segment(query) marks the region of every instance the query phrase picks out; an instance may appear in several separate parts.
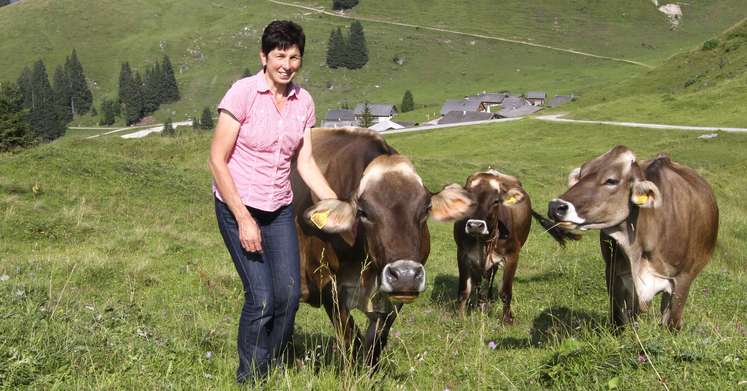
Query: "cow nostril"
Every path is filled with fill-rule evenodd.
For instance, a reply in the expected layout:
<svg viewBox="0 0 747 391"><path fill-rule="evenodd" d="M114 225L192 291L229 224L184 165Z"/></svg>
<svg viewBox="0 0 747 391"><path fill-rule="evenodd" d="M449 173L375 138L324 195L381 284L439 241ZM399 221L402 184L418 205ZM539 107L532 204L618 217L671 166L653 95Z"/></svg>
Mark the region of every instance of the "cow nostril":
<svg viewBox="0 0 747 391"><path fill-rule="evenodd" d="M424 277L424 268L422 267L420 267L416 269L415 276L414 275L415 280L422 280Z"/></svg>
<svg viewBox="0 0 747 391"><path fill-rule="evenodd" d="M569 205L563 202L554 201L550 203L550 214L553 216L558 217L562 217L566 215L569 209Z"/></svg>
<svg viewBox="0 0 747 391"><path fill-rule="evenodd" d="M386 269L386 273L387 279L391 281L400 279L399 278L399 273L393 267L389 267Z"/></svg>

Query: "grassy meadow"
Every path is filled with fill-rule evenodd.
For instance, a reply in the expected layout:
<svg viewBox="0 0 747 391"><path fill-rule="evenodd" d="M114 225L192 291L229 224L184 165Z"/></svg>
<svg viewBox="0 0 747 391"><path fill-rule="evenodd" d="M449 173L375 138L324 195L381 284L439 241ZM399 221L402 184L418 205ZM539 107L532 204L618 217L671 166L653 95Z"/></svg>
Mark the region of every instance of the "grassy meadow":
<svg viewBox="0 0 747 391"><path fill-rule="evenodd" d="M517 122L387 136L387 141L411 158L431 191L451 182L462 183L469 173L491 166L520 178L538 211L544 212L548 200L563 191L569 170L619 144L626 144L643 159L662 151L697 170L713 185L721 212L719 244L711 263L694 283L686 309L684 330L675 334L660 328L654 308L641 318L640 327L613 334L606 324L607 308L603 269L596 232L562 250L535 224L523 250L514 287L515 326L505 326L499 321L500 305L459 319L455 312L457 269L450 224L431 222L432 250L427 266L428 288L418 300L405 307L394 325L381 371L370 378L364 369L350 366L335 346L333 330L323 310L302 305L297 318L294 343L295 357L284 373L273 373L267 388L301 390L370 390L634 389L742 389L747 379L747 300L743 294L747 278L747 208L744 203L747 135L721 133L716 139L697 140L699 133L553 124L524 119ZM216 227L206 161L210 134L185 130L176 139L153 136L130 141L113 136L85 139L72 130L61 140L20 153L0 155L0 389L229 389L234 387L236 325L242 302L242 289Z"/></svg>
<svg viewBox="0 0 747 391"><path fill-rule="evenodd" d="M307 33L307 49L300 81L316 99L318 117L322 119L327 110L347 103L352 106L362 101L400 103L405 90L411 89L418 107L428 107L417 120L424 121L447 100L483 91L509 90L520 93L542 89L551 94L567 94L620 82L646 69L639 66L591 58L527 46L432 31L363 21L371 61L361 70L331 70L324 65L329 32L338 27L348 28L350 20L274 4L268 1L217 0L208 2L196 0L140 0L125 2L110 0L33 0L0 9L0 24L5 34L0 46L0 80L15 81L23 68L43 58L50 76L75 47L89 80L96 102L116 96L120 64L128 60L133 70L141 71L167 53L176 69L182 100L162 107L154 116L162 121L170 116L175 122L200 114L204 106L213 107L246 67L255 72L259 68L258 51L262 28L272 19L290 19L301 23ZM470 1L468 5L443 0L398 2L386 1L363 1L352 11L353 15L516 39L658 64L675 53L695 47L744 17L742 0L699 1L686 6L682 26L673 30L649 0L625 4L616 0L592 1L562 0L534 5L515 0L498 3L488 0ZM86 116L75 119L73 125L97 123L97 118ZM329 7L330 1L300 1L300 4ZM404 59L401 66L393 59Z"/></svg>

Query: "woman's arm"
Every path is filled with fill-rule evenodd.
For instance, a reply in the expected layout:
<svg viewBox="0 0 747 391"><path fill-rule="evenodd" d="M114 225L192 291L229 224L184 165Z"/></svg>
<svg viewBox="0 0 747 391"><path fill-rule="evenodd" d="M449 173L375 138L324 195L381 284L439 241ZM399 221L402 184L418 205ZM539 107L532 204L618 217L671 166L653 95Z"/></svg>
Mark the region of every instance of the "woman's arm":
<svg viewBox="0 0 747 391"><path fill-rule="evenodd" d="M240 240L243 248L249 252L261 252L261 237L258 226L247 209L243 204L237 191L227 165L230 155L235 145L239 133L240 123L228 111L221 111L218 120L214 133L210 151L209 164L216 186L223 200L228 206L238 223Z"/></svg>
<svg viewBox="0 0 747 391"><path fill-rule="evenodd" d="M304 132L304 141L298 154L297 163L298 171L301 177L314 194L321 200L326 199L335 199L338 197L331 188L322 173L313 157L312 151L311 128L306 128Z"/></svg>

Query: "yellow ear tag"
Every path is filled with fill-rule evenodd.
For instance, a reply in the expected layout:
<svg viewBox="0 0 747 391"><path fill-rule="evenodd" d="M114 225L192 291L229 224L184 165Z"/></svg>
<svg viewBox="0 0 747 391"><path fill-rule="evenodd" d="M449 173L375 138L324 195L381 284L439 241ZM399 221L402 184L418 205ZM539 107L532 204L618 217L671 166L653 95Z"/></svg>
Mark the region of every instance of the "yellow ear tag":
<svg viewBox="0 0 747 391"><path fill-rule="evenodd" d="M517 203L517 200L515 196L512 196L510 197L503 202L508 205L512 205Z"/></svg>
<svg viewBox="0 0 747 391"><path fill-rule="evenodd" d="M649 198L648 194L642 194L634 196L634 203L638 205L643 205L649 202Z"/></svg>
<svg viewBox="0 0 747 391"><path fill-rule="evenodd" d="M320 211L316 212L311 215L310 219L315 226L319 229L322 229L326 224L328 220L330 214L330 210L326 210L324 211Z"/></svg>

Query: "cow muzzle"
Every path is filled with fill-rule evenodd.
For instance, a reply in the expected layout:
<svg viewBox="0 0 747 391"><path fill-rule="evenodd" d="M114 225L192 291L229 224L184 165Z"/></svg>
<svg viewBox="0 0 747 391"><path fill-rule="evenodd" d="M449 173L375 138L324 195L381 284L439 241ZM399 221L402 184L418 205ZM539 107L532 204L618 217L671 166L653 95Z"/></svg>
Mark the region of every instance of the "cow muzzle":
<svg viewBox="0 0 747 391"><path fill-rule="evenodd" d="M557 222L559 227L569 230L579 228L584 229L580 227L586 220L578 216L575 206L570 202L560 199L553 199L548 206L548 216Z"/></svg>
<svg viewBox="0 0 747 391"><path fill-rule="evenodd" d="M489 234L486 221L477 219L468 219L465 225L465 233L469 235L476 236L485 236Z"/></svg>
<svg viewBox="0 0 747 391"><path fill-rule="evenodd" d="M398 260L385 266L381 274L381 284L379 290L384 293L388 294L390 300L394 301L407 303L416 299L420 293L424 291L426 286L426 273L422 264L411 260Z"/></svg>

